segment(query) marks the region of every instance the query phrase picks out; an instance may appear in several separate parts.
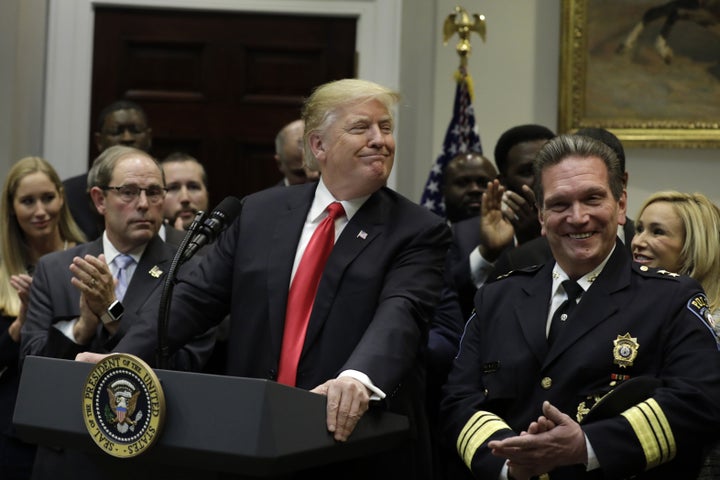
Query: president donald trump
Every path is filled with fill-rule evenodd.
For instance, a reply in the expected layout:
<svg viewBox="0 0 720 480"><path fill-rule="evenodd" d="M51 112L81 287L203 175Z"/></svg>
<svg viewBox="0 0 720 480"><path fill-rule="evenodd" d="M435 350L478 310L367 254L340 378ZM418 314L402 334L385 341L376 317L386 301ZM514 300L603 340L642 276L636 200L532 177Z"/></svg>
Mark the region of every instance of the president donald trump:
<svg viewBox="0 0 720 480"><path fill-rule="evenodd" d="M367 408L382 408L409 416L411 424L411 438L402 448L353 464L343 463L306 473L314 478L429 478L431 471L424 407L424 371L422 353L429 322L442 285L442 271L451 236L443 220L385 186L394 162L395 149L393 108L400 98L396 92L366 80L344 79L317 87L303 107L305 157L316 162L321 173L320 182L262 191L245 198L242 213L201 261L199 268L181 275L174 291L169 332L172 348L177 348L194 335L216 325L228 312L232 316L226 374L275 380L327 396L327 428L338 442L346 441ZM126 336L116 349L153 360L154 320ZM79 355L78 360L98 360L92 355Z"/></svg>

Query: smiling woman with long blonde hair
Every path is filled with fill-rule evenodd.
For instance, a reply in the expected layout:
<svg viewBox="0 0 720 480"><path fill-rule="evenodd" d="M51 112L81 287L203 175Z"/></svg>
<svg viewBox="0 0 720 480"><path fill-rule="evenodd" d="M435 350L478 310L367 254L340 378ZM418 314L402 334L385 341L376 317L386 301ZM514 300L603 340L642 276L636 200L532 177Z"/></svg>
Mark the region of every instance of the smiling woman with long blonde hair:
<svg viewBox="0 0 720 480"><path fill-rule="evenodd" d="M652 194L644 203L641 208L635 224L636 232L632 242L633 257L636 262L692 277L701 284L708 298L710 311L716 323L720 321L720 210L705 195L698 193L689 194L676 191L664 191Z"/></svg>
<svg viewBox="0 0 720 480"><path fill-rule="evenodd" d="M52 166L41 157L25 157L14 164L7 175L0 201L0 213L2 224L0 233L0 479L29 479L34 455L34 446L22 443L13 435L12 418L19 379L18 363L20 332L26 313L32 271L35 264L42 255L84 242L84 236L72 218L65 199L61 181Z"/></svg>

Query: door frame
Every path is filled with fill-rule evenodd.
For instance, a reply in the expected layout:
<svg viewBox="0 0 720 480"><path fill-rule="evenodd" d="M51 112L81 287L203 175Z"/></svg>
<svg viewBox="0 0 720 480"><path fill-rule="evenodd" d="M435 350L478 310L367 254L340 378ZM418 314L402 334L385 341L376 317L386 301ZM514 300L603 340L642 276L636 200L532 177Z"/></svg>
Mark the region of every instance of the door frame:
<svg viewBox="0 0 720 480"><path fill-rule="evenodd" d="M87 136L96 127L90 123L91 84L94 29L94 10L96 6L155 8L307 15L348 16L358 18L356 45L358 55L358 77L374 81L398 90L400 82L401 13L403 0L49 0L43 143L43 156L51 160L62 179L87 171ZM396 184L396 168L387 182L392 189ZM396 110L397 124L400 124L399 114Z"/></svg>

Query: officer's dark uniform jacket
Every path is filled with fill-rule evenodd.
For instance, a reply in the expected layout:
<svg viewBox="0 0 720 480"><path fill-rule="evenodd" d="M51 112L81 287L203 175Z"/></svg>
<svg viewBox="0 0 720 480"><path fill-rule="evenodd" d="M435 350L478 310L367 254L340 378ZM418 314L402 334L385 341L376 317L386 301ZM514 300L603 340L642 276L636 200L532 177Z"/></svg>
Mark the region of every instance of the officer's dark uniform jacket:
<svg viewBox="0 0 720 480"><path fill-rule="evenodd" d="M542 266L512 274L479 290L475 298L476 314L468 323L448 382L442 407L446 434L477 478L497 479L505 460L491 454L486 442L518 435L542 414L542 401L547 400L571 417L587 412L599 398L627 379L643 376L660 378L662 384L646 400L628 405L609 417L581 425L602 467L587 473L584 465L559 467L549 473L549 479L612 478L693 479L699 465L701 449L720 433L720 356L717 339L708 324L707 301L699 284L691 278L634 264L625 248L616 248L602 271L584 294L560 336L548 350L546 331L554 259Z"/></svg>

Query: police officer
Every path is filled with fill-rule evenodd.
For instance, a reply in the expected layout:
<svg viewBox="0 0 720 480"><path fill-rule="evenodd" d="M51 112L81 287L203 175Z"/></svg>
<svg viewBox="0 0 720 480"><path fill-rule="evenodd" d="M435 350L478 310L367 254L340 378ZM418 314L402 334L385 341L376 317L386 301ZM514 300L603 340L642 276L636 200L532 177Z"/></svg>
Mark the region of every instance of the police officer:
<svg viewBox="0 0 720 480"><path fill-rule="evenodd" d="M625 223L626 201L622 173L616 155L607 146L587 137L563 135L547 142L534 163L540 222L554 257L544 265L511 274L507 278L483 287L475 298L476 315L469 321L446 388L443 409L446 432L455 442L459 456L477 478L526 479L536 476L555 478L693 478L699 467L702 446L716 437L720 427L720 354L717 339L707 321L705 296L699 284L692 279L634 264L616 236L617 226ZM593 409L605 403L604 395L631 385L635 378L654 379L654 388L621 398L626 404L589 422Z"/></svg>

